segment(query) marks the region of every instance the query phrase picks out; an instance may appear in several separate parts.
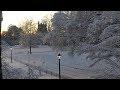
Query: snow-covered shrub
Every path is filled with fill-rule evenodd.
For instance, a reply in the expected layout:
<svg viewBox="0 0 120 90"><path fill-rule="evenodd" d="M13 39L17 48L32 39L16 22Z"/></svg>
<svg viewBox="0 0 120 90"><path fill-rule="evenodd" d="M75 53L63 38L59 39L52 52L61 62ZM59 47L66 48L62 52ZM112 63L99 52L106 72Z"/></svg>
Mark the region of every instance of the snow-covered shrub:
<svg viewBox="0 0 120 90"><path fill-rule="evenodd" d="M102 40L106 39L113 36L120 36L120 24L112 24L114 25L110 25L106 28L104 30L101 34L99 38Z"/></svg>
<svg viewBox="0 0 120 90"><path fill-rule="evenodd" d="M22 79L24 77L22 73L22 70L17 68L13 68L10 66L8 66L10 65L3 60L2 61L2 75L3 79Z"/></svg>

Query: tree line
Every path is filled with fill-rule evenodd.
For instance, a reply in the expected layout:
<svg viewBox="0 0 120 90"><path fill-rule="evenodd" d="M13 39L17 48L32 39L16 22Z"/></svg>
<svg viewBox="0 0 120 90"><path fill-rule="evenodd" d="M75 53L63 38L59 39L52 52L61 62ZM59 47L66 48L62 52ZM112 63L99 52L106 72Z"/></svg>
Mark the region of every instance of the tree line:
<svg viewBox="0 0 120 90"><path fill-rule="evenodd" d="M43 44L42 39L45 35L46 34L48 33L47 23L42 23L44 22L40 23L38 22L36 26L35 22L31 19L29 19L27 20L22 23L21 23L19 27L15 25L9 25L7 31L3 31L1 35L1 39L4 41L5 41L11 46L18 45L22 45L23 47L27 47L29 46L29 42L31 42L32 45L32 47L36 47L37 45L41 45ZM31 39L31 41L29 40Z"/></svg>

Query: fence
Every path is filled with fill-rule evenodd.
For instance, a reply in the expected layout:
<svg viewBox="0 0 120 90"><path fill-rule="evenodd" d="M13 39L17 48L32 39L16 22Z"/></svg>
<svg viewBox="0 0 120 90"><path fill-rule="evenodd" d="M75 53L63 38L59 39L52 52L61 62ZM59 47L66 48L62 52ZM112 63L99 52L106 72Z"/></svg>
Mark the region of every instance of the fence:
<svg viewBox="0 0 120 90"><path fill-rule="evenodd" d="M50 70L46 70L39 67L40 66L35 66L31 64L26 63L21 61L15 60L23 64L25 64L25 65L30 67L36 70L39 70L47 74L50 74L52 76L59 77L59 74L51 71ZM73 79L70 77L62 74L61 77L61 79Z"/></svg>

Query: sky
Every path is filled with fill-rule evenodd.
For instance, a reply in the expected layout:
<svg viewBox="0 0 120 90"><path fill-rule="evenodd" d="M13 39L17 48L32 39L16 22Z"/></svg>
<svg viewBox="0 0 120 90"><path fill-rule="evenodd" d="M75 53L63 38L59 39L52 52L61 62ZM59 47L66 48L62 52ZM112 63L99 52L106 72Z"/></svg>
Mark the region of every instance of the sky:
<svg viewBox="0 0 120 90"><path fill-rule="evenodd" d="M36 24L38 21L42 21L40 20L45 16L49 14L50 15L51 14L53 14L58 11L2 11L3 20L2 23L2 27L1 31L6 31L8 27L10 24L14 25L19 26L19 24L25 21L30 18L32 18L35 22Z"/></svg>

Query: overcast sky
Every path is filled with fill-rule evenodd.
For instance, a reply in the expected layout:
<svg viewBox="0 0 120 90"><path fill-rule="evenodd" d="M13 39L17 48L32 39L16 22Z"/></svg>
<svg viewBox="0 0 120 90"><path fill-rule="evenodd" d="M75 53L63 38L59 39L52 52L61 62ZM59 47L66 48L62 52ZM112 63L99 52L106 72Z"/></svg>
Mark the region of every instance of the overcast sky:
<svg viewBox="0 0 120 90"><path fill-rule="evenodd" d="M57 11L3 11L3 16L2 27L2 31L6 31L9 25L12 24L18 26L21 22L26 21L26 19L32 18L37 24L38 21L42 21L40 20L45 16L49 14L53 14Z"/></svg>

